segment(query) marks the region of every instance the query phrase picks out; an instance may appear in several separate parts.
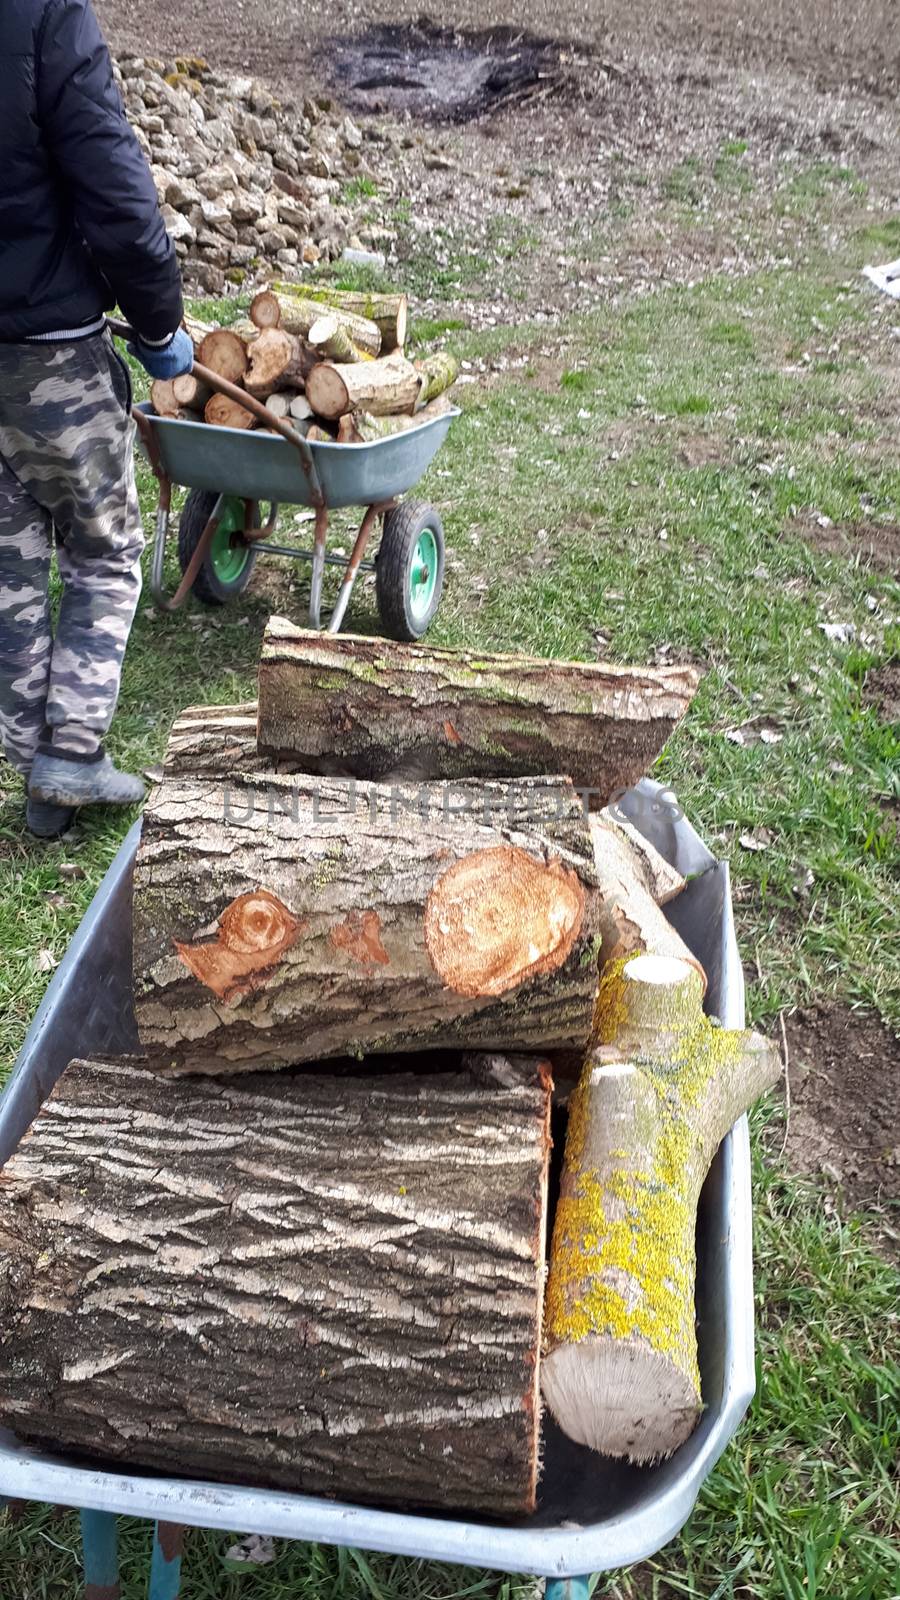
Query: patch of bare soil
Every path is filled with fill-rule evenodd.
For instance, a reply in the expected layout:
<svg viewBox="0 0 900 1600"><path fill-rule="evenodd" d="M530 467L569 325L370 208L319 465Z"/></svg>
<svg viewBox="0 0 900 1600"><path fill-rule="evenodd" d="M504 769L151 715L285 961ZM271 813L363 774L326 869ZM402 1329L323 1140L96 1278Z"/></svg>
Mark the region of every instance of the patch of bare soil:
<svg viewBox="0 0 900 1600"><path fill-rule="evenodd" d="M784 531L802 539L813 548L827 554L840 556L896 578L900 578L900 524L868 522L852 522L832 523L827 519L808 514L791 518Z"/></svg>
<svg viewBox="0 0 900 1600"><path fill-rule="evenodd" d="M895 660L877 668L867 671L862 694L863 701L866 705L874 707L880 720L888 724L900 723L900 660Z"/></svg>
<svg viewBox="0 0 900 1600"><path fill-rule="evenodd" d="M900 1042L873 1013L854 1010L839 1002L821 1002L785 1018L788 1043L791 1108L786 1154L791 1166L800 1173L824 1177L836 1190L846 1211L872 1212L885 1242L893 1254L900 1254Z"/></svg>

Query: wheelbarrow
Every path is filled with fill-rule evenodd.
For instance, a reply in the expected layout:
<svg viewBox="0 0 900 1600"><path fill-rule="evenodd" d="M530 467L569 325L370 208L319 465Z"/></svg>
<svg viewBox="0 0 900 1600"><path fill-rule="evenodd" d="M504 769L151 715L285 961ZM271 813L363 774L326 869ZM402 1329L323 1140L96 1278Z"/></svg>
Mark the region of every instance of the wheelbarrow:
<svg viewBox="0 0 900 1600"><path fill-rule="evenodd" d="M82 1511L84 1562L90 1600L117 1596L116 1514L158 1520L151 1573L150 1600L176 1600L183 1525L359 1547L428 1559L547 1576L547 1600L587 1600L587 1574L639 1562L661 1549L685 1523L704 1481L739 1425L755 1387L749 1136L746 1116L741 1118L721 1145L702 1191L697 1228L697 1326L704 1412L697 1429L670 1459L645 1468L606 1458L568 1440L546 1417L538 1510L514 1525L457 1514L390 1510L287 1492L118 1468L35 1448L0 1429L0 1497L73 1505ZM128 1053L138 1048L131 989L131 877L140 824L135 824L110 867L38 1010L0 1104L0 1164L8 1160L73 1054ZM729 1027L744 1026L743 978L733 925L727 864L716 861L661 786L646 779L620 801L621 809L690 882L665 911L708 973L707 1007Z"/></svg>
<svg viewBox="0 0 900 1600"><path fill-rule="evenodd" d="M192 371L210 388L238 402L271 431L248 431L158 416L148 402L133 408L140 439L159 486L150 588L158 607L172 612L192 593L207 604L224 604L244 591L260 553L312 562L309 620L311 628L320 629L324 566L344 566L344 576L326 631L340 630L359 571L374 571L377 608L385 635L405 642L422 638L437 611L443 586L445 550L442 522L434 506L422 500L399 500L416 484L443 443L458 411L455 407L417 427L367 444L308 442L301 429L269 412L263 403L195 361ZM307 506L315 512L312 550L272 542L281 504ZM178 549L182 580L173 596L166 594L163 566L169 537L172 487L177 484L190 490L180 517ZM353 506L365 508L349 559L325 550L330 511ZM378 519L382 530L375 560L365 558ZM123 337L133 337L127 325L111 322L112 331ZM260 505L270 508L261 525Z"/></svg>

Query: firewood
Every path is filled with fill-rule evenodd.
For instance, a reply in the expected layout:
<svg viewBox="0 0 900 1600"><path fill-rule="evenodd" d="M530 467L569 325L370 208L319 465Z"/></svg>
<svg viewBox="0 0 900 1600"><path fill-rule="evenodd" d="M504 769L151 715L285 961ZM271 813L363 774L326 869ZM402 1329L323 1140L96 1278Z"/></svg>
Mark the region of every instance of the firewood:
<svg viewBox="0 0 900 1600"><path fill-rule="evenodd" d="M201 320L186 312L182 320L182 326L191 338L195 353L199 357L199 350L206 335L213 331L212 325Z"/></svg>
<svg viewBox="0 0 900 1600"><path fill-rule="evenodd" d="M252 429L258 426L258 419L237 401L225 395L213 394L204 408L204 419L208 424L238 429Z"/></svg>
<svg viewBox="0 0 900 1600"><path fill-rule="evenodd" d="M403 294L354 291L276 281L270 286L279 295L291 296L360 316L377 325L381 334L381 353L385 355L405 344L407 330L408 310L407 296Z"/></svg>
<svg viewBox="0 0 900 1600"><path fill-rule="evenodd" d="M548 1407L568 1436L603 1453L645 1463L669 1455L692 1433L702 1409L695 1328L695 1230L699 1193L716 1149L733 1122L780 1076L779 1054L759 1034L721 1029L702 1014L703 980L689 963L664 956L642 955L611 964L602 977L598 1004L599 1046L588 1057L571 1106L561 1191L556 1213L545 1307L545 1348L540 1387Z"/></svg>
<svg viewBox="0 0 900 1600"><path fill-rule="evenodd" d="M601 967L642 951L683 960L694 966L700 975L705 993L707 975L663 913L654 890L658 869L649 866L647 850L640 851L605 813L589 819L598 874L602 887L600 926L602 938L600 957Z"/></svg>
<svg viewBox="0 0 900 1600"><path fill-rule="evenodd" d="M273 617L266 628L259 669L259 736L261 753L302 753L309 772L346 773L377 780L397 773L428 778L509 778L524 774L565 773L599 806L646 773L691 702L700 679L696 668L676 665L647 669L441 649L344 634L327 636L299 629L283 618Z"/></svg>
<svg viewBox="0 0 900 1600"><path fill-rule="evenodd" d="M247 350L249 361L245 382L248 391L258 397L270 395L273 391L288 389L297 392L303 387L312 359L298 338L281 328L265 328Z"/></svg>
<svg viewBox="0 0 900 1600"><path fill-rule="evenodd" d="M266 408L272 412L275 417L288 418L291 414L291 407L298 396L296 391L286 390L282 392L275 392L265 398Z"/></svg>
<svg viewBox="0 0 900 1600"><path fill-rule="evenodd" d="M332 443L336 442L334 434L330 432L326 427L318 423L312 423L308 428L305 436L308 442L315 443Z"/></svg>
<svg viewBox="0 0 900 1600"><path fill-rule="evenodd" d="M175 398L180 406L192 411L202 411L210 397L212 392L208 385L191 374L181 374L172 381L172 387Z"/></svg>
<svg viewBox="0 0 900 1600"><path fill-rule="evenodd" d="M412 409L419 394L420 380L416 369L399 350L386 358L366 362L336 364L325 361L313 367L307 378L307 393L314 412L325 418L336 418L356 410L367 410L377 416Z"/></svg>
<svg viewBox="0 0 900 1600"><path fill-rule="evenodd" d="M155 413L159 416L169 418L177 418L181 409L179 402L175 394L173 380L154 379L150 387L150 397Z"/></svg>
<svg viewBox="0 0 900 1600"><path fill-rule="evenodd" d="M638 856L640 863L640 874L643 885L658 905L666 904L682 892L686 885L686 878L672 865L667 861L617 806L603 809L599 814L606 826L611 828L630 846L632 853Z"/></svg>
<svg viewBox="0 0 900 1600"><path fill-rule="evenodd" d="M414 364L420 377L420 390L417 400L417 406L425 406L452 386L459 374L459 363L453 355L446 351L439 351Z"/></svg>
<svg viewBox="0 0 900 1600"><path fill-rule="evenodd" d="M447 395L441 395L411 415L375 416L365 411L357 411L351 414L346 432L353 437L351 442L369 442L413 429L449 412L453 408Z"/></svg>
<svg viewBox="0 0 900 1600"><path fill-rule="evenodd" d="M270 290L262 290L254 297L250 307L250 320L261 329L280 327L293 334L305 338L313 324L321 318L322 306L312 301L290 295L279 295ZM372 356L378 356L381 346L381 336L376 324L353 313L335 308L332 313L349 336L357 350Z"/></svg>
<svg viewBox="0 0 900 1600"><path fill-rule="evenodd" d="M348 1054L452 1047L588 1046L595 998L599 900L590 831L572 786L560 779L503 784L394 786L360 785L276 773L236 771L228 780L167 776L146 804L134 878L134 994L139 1036L166 1071L228 1073Z"/></svg>
<svg viewBox="0 0 900 1600"><path fill-rule="evenodd" d="M305 394L299 394L290 402L290 416L295 420L302 421L311 418L313 414L312 409Z"/></svg>
<svg viewBox="0 0 900 1600"><path fill-rule="evenodd" d="M200 346L198 354L200 363L221 377L235 384L242 383L248 364L248 351L242 339L232 329L216 329L205 336Z"/></svg>
<svg viewBox="0 0 900 1600"><path fill-rule="evenodd" d="M165 775L212 775L224 780L232 770L257 772L261 769L256 744L257 708L256 701L232 706L191 706L184 709L173 722L164 758Z"/></svg>
<svg viewBox="0 0 900 1600"><path fill-rule="evenodd" d="M324 315L319 317L312 323L306 336L306 341L322 357L339 362L354 362L361 359L360 353L354 345L345 327L333 315Z"/></svg>
<svg viewBox="0 0 900 1600"><path fill-rule="evenodd" d="M166 1082L139 1058L72 1062L4 1171L0 1202L0 1420L29 1442L134 1468L359 1500L463 1508L502 1518L534 1509L539 1427L537 1393L551 1087L546 1064L535 1058L475 1057L444 1070L336 1076L278 1074Z"/></svg>

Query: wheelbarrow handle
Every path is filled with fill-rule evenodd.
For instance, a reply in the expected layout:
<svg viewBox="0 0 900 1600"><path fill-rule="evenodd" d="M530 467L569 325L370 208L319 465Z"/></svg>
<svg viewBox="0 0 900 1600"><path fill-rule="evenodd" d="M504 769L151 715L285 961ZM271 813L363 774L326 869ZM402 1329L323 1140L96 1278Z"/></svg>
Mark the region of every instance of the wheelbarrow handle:
<svg viewBox="0 0 900 1600"><path fill-rule="evenodd" d="M309 447L303 436L284 419L277 417L260 401L202 364L194 361L191 369L192 374L214 391L223 395L236 402L260 421L300 449L301 456L305 457ZM110 332L128 341L134 341L136 337L134 331L128 324L115 319L107 319Z"/></svg>

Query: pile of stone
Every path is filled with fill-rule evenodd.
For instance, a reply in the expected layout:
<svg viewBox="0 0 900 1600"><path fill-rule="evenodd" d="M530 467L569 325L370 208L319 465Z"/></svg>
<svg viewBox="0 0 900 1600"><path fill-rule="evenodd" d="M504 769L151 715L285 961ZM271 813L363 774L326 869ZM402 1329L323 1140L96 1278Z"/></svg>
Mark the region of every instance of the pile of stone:
<svg viewBox="0 0 900 1600"><path fill-rule="evenodd" d="M367 175L361 130L326 98L305 99L301 105L279 100L258 81L214 71L203 60L180 58L171 63L143 57L120 56L115 68L127 113L151 165L166 224L182 262L186 287L217 296L271 277L273 264L286 276L341 255L344 249L386 242L386 230L364 228L360 238L347 187Z"/></svg>

